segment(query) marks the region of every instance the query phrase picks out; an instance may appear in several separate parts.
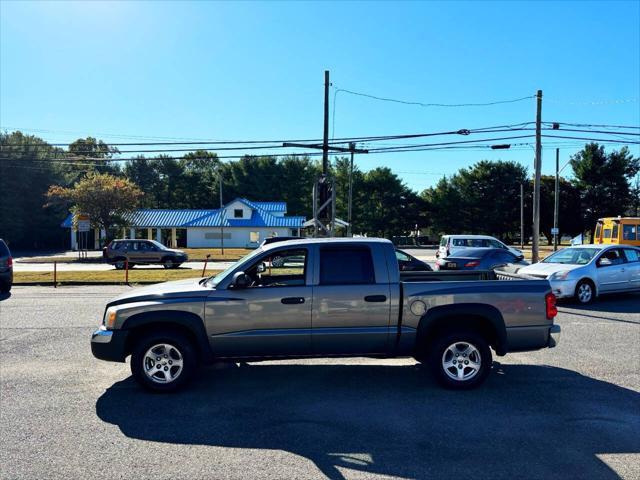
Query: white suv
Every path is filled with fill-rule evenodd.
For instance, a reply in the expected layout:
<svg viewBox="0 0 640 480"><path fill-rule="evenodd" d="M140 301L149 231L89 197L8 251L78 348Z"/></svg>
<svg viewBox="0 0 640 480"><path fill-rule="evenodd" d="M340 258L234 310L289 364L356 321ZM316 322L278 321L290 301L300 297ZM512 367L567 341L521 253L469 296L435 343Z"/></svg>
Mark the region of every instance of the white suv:
<svg viewBox="0 0 640 480"><path fill-rule="evenodd" d="M439 258L444 258L466 248L499 248L507 250L518 256L522 255L521 251L508 246L494 237L483 235L444 235L441 239L436 257Z"/></svg>

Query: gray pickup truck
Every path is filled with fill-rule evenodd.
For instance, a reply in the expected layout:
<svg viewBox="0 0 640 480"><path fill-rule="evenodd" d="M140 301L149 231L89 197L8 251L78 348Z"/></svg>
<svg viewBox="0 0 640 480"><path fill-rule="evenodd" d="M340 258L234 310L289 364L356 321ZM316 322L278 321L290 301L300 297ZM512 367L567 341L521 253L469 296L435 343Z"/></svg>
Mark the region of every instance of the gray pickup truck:
<svg viewBox="0 0 640 480"><path fill-rule="evenodd" d="M382 239L301 239L263 245L215 277L170 282L132 290L107 303L102 324L91 338L92 353L99 359L122 362L130 355L132 376L143 386L156 391L169 391L184 386L201 364L218 360L240 361L316 357L412 357L429 365L443 386L460 389L476 387L485 380L491 369L493 349L497 355L554 347L559 339L560 327L552 322L556 314L555 299L547 280L500 281L493 272L400 272L392 243Z"/></svg>

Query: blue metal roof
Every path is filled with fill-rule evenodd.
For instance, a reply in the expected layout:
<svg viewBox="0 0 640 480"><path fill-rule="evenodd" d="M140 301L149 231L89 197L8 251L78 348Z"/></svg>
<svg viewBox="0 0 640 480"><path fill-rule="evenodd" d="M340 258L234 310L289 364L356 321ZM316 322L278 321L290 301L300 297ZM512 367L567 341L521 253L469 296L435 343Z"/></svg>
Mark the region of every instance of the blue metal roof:
<svg viewBox="0 0 640 480"><path fill-rule="evenodd" d="M241 197L233 201L239 201L252 208L252 215L250 219L223 218L221 209L194 210L180 209L141 209L134 212L128 220L132 228L175 228L198 227L285 227L300 228L307 218L299 216L276 216L269 212L286 212L286 202L252 202ZM72 215L71 214L60 224L64 228L72 228Z"/></svg>

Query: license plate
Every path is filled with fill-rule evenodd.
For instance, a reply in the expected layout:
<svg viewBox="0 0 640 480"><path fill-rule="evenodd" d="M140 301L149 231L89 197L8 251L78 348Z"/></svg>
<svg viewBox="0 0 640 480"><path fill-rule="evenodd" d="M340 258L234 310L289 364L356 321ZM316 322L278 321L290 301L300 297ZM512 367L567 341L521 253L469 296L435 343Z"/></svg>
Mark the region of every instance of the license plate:
<svg viewBox="0 0 640 480"><path fill-rule="evenodd" d="M454 262L447 262L446 265L447 268L450 269L455 269L457 268L457 264Z"/></svg>

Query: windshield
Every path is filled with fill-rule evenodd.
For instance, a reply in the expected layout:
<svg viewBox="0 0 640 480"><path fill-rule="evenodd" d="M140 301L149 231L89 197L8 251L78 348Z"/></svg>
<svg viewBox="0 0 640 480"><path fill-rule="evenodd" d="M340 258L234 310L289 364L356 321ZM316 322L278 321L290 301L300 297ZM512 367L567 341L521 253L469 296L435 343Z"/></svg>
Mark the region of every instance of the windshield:
<svg viewBox="0 0 640 480"><path fill-rule="evenodd" d="M150 242L154 245L159 249L164 250L168 249L167 248L166 246L154 240L149 240L149 242Z"/></svg>
<svg viewBox="0 0 640 480"><path fill-rule="evenodd" d="M577 265L584 265L590 262L599 251L599 249L593 248L568 248L559 251L546 258L541 262L546 263L569 264Z"/></svg>
<svg viewBox="0 0 640 480"><path fill-rule="evenodd" d="M216 275L208 278L205 283L206 286L214 287L227 277L239 264L262 253L264 251L260 248L258 248L243 257L223 271Z"/></svg>

